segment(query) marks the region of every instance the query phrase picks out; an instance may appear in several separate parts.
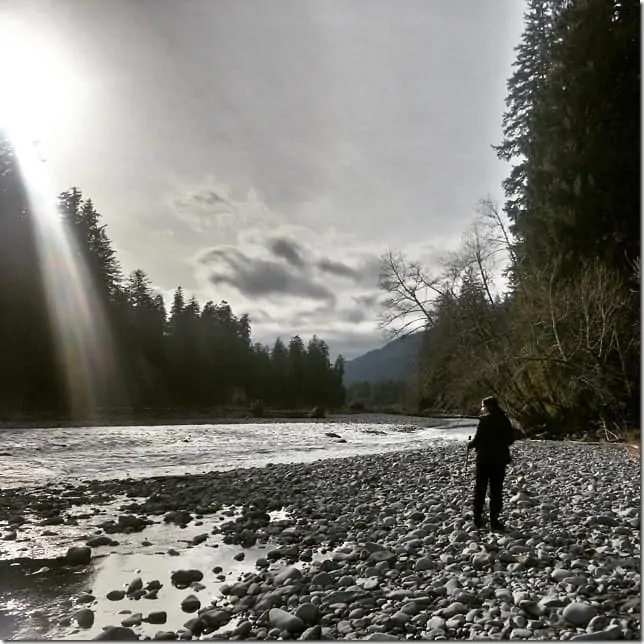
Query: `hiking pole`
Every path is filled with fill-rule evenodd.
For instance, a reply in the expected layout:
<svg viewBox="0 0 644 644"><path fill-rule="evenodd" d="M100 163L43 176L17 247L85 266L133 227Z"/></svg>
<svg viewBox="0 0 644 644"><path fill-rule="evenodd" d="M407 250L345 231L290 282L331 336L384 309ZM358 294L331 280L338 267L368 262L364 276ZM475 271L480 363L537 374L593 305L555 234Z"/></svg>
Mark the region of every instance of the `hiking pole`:
<svg viewBox="0 0 644 644"><path fill-rule="evenodd" d="M467 469L469 456L469 450L470 452L469 444L471 440L471 436L468 436L468 440L466 452L465 469L465 474L467 473Z"/></svg>

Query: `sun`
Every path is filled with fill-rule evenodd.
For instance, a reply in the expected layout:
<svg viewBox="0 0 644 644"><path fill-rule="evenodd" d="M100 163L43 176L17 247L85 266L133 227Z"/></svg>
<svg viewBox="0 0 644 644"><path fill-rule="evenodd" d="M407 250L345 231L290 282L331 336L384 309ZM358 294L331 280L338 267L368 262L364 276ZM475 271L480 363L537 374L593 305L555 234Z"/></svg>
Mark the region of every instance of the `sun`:
<svg viewBox="0 0 644 644"><path fill-rule="evenodd" d="M2 15L0 22L0 124L8 133L28 138L43 144L62 135L78 115L81 86L77 66L49 34L10 16Z"/></svg>

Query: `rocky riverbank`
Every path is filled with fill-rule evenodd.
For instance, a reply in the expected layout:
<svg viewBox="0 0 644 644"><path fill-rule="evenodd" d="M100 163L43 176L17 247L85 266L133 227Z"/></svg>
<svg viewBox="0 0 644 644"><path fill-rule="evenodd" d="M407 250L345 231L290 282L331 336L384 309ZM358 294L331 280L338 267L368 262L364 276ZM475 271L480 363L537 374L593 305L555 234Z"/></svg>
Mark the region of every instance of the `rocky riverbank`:
<svg viewBox="0 0 644 644"><path fill-rule="evenodd" d="M13 490L0 493L4 566L13 560L28 578L98 569L84 584L69 584L67 596L54 600L43 636L86 638L227 639L640 639L640 466L622 446L529 442L514 447L515 461L506 481L505 534L474 530L469 521L472 468L464 473L464 444L439 445L431 449L179 477L95 482L36 490ZM35 542L57 539L55 547L32 554ZM20 552L31 544L31 555Z"/></svg>

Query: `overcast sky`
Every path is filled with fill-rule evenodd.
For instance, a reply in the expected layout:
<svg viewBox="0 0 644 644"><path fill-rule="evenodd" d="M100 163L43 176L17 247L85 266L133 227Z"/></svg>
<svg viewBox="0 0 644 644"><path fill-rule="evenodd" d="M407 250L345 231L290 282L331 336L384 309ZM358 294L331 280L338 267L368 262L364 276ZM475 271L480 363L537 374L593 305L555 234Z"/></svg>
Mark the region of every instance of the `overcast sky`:
<svg viewBox="0 0 644 644"><path fill-rule="evenodd" d="M35 133L42 139L57 190L75 185L96 201L125 271L143 268L159 288L169 292L179 285L202 301L227 299L237 313L250 312L255 339L272 342L277 334L287 338L299 331L306 340L314 331L349 358L384 343L377 327L378 256L390 247L426 260L457 244L481 196L501 197L500 183L508 171L489 146L500 141L506 82L522 28L523 3L518 0L93 0L0 0L0 16L19 28L23 63L11 64L31 79L29 96L41 96L33 117Z"/></svg>

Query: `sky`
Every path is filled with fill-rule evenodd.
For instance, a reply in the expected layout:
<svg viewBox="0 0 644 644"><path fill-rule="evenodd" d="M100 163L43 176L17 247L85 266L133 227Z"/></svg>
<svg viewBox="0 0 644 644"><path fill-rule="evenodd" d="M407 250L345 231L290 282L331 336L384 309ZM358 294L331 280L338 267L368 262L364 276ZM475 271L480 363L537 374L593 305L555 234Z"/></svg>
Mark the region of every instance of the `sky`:
<svg viewBox="0 0 644 644"><path fill-rule="evenodd" d="M390 248L431 267L445 251L457 248L478 200L489 195L502 201L501 183L508 170L490 147L500 141L507 79L521 33L524 3L517 0L33 0L0 0L0 32L4 27L4 73L10 73L9 89L24 102L17 111L42 145L56 191L76 186L95 201L125 272L141 267L167 297L179 285L202 302L227 300L238 314L249 312L255 340L272 343L278 334L286 339L299 332L306 341L314 332L329 342L331 353L351 358L385 343L379 327L379 257Z"/></svg>

